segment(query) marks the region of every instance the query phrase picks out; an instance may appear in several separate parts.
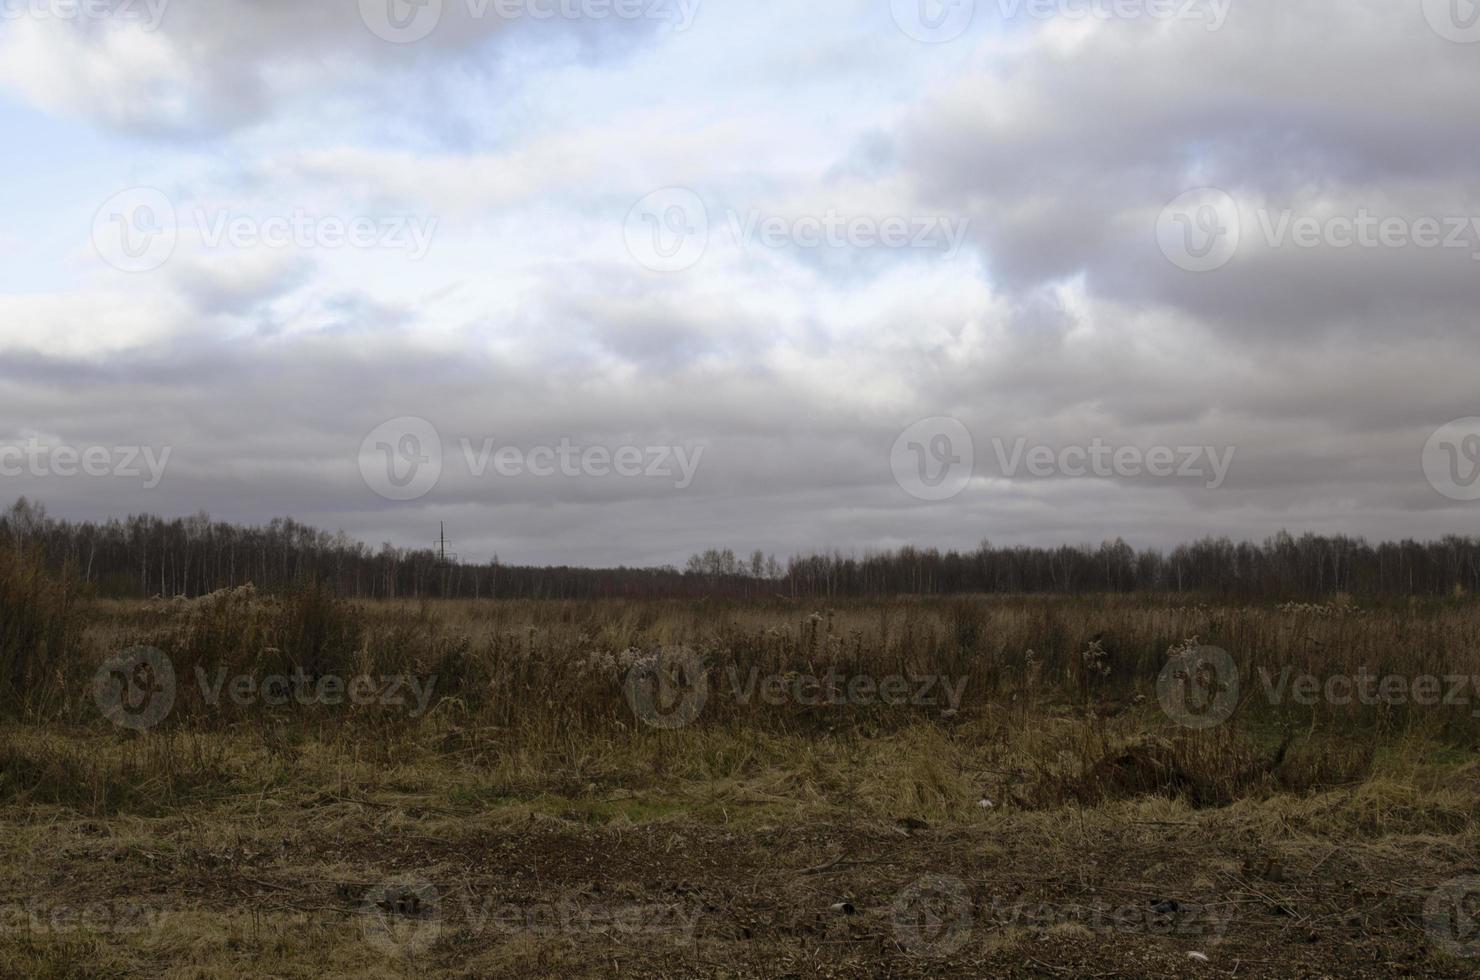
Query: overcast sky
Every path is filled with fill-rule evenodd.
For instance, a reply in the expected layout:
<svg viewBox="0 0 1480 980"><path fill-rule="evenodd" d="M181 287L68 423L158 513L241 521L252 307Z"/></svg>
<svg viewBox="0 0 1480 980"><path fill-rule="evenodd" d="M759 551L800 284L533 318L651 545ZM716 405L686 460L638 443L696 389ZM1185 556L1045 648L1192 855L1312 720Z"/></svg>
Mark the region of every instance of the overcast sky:
<svg viewBox="0 0 1480 980"><path fill-rule="evenodd" d="M443 519L463 558L535 563L660 564L710 546L775 552L993 543L1169 545L1208 533L1260 539L1283 528L1387 538L1477 532L1480 488L1480 6L1469 0L528 0L0 0L0 450L0 490L41 498L55 516L101 518L141 511L258 523L283 514L377 544L429 545Z"/></svg>

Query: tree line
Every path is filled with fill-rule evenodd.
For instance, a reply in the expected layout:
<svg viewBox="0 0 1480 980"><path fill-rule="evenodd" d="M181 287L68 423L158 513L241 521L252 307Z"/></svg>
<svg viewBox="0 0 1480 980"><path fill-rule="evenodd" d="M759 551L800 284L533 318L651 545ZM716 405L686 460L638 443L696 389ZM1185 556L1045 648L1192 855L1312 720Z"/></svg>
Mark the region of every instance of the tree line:
<svg viewBox="0 0 1480 980"><path fill-rule="evenodd" d="M325 584L343 595L362 598L681 598L706 596L816 598L908 594L1018 593L1061 594L1168 592L1244 599L1319 600L1341 593L1359 596L1447 596L1480 590L1480 538L1449 536L1437 541L1370 543L1358 537L1277 534L1260 544L1211 537L1167 551L1135 549L1120 539L1097 546L997 547L985 542L970 550L902 549L855 556L838 553L792 557L784 564L758 551L743 559L730 549L708 550L677 567L589 569L443 561L433 549L372 548L341 533L331 534L284 517L252 527L211 520L206 514L169 520L147 514L100 522L53 520L41 505L22 499L0 516L0 542L41 552L51 564L66 567L100 597L195 596L248 583L267 591L282 591L309 583Z"/></svg>

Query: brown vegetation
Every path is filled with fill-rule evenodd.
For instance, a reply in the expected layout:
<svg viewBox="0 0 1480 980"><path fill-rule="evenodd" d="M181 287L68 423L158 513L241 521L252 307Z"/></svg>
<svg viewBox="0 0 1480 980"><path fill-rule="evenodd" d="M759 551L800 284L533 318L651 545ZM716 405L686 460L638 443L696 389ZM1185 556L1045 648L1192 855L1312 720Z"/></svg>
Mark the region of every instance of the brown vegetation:
<svg viewBox="0 0 1480 980"><path fill-rule="evenodd" d="M14 551L0 561L0 635L8 684L0 742L0 804L6 884L0 887L0 976L175 976L701 976L1464 976L1471 963L1425 928L1425 904L1443 882L1475 872L1480 775L1472 705L1269 703L1264 677L1282 672L1479 674L1480 607L1461 599L1369 606L1342 600L1300 606L1203 604L1147 596L851 600L822 605L784 600L352 603L317 588L274 597L241 587L193 600L85 601ZM1221 646L1237 660L1239 700L1228 722L1202 730L1180 727L1162 710L1156 685L1169 656L1199 645ZM116 729L96 705L93 674L107 657L143 644L169 657L178 687L171 712L143 731ZM432 691L421 712L413 698L332 704L207 695L218 677L415 677ZM624 682L682 648L703 659L708 697L685 727L653 728L635 714ZM966 895L965 941L922 943L898 905L921 880L939 878ZM830 703L796 695L798 680L947 677L924 698L915 682L901 703ZM633 933L590 920L591 910L651 916ZM1083 909L1113 909L1147 917L1137 928L1107 926ZM551 908L585 912L550 929L520 917ZM127 929L97 910L143 909Z"/></svg>

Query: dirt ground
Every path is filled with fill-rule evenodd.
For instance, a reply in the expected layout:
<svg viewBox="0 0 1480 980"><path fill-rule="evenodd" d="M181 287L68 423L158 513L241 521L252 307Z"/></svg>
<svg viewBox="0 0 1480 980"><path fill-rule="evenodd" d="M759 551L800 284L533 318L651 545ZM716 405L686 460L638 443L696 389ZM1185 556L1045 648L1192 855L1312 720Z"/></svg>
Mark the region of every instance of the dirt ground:
<svg viewBox="0 0 1480 980"><path fill-rule="evenodd" d="M1144 801L1080 812L988 814L971 827L832 818L773 822L739 813L728 826L669 816L643 821L577 806L564 815L547 807L463 813L406 797L275 800L270 790L254 801L229 801L232 814L81 820L42 810L4 812L7 868L0 901L10 911L1 941L9 976L744 977L1472 977L1475 963L1443 940L1475 944L1474 935L1424 919L1437 882L1480 871L1480 855L1460 839L1431 834L1381 835L1336 844L1309 833L1318 817L1247 807L1195 812L1169 801ZM89 931L77 919L111 917L112 930Z"/></svg>
<svg viewBox="0 0 1480 980"><path fill-rule="evenodd" d="M0 725L0 977L48 980L303 978L1237 977L1472 977L1480 964L1480 755L1470 708L1395 711L1383 706L1258 707L1256 669L1290 663L1325 675L1379 663L1409 675L1460 669L1480 627L1471 605L1364 611L1186 606L1152 601L861 604L823 613L743 607L720 619L707 605L467 604L443 608L351 607L318 595L270 602L242 592L188 603L89 608L88 655L37 668L28 708ZM679 727L654 725L632 679L650 681L641 651L678 641L774 679L823 672L863 679L915 673L968 680L962 704L828 705L737 701L718 674L703 707ZM281 668L284 649L334 647L349 651L356 676L412 671L438 679L436 702L415 713L397 705L207 704L196 671L247 678ZM1159 684L1198 635L1255 654L1234 678L1245 694L1219 726L1190 728L1162 700ZM95 678L116 679L108 653L143 642L176 658L173 709L130 729L99 707Z"/></svg>

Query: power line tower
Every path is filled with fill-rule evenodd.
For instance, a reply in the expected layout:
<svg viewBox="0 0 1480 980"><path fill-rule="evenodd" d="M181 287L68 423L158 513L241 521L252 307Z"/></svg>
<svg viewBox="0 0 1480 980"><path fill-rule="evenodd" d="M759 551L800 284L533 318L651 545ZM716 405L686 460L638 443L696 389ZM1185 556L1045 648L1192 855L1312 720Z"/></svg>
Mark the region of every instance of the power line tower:
<svg viewBox="0 0 1480 980"><path fill-rule="evenodd" d="M436 567L441 573L441 596L445 598L451 596L455 590L454 571L460 576L461 569L458 563L458 554L448 549L452 542L447 539L445 531L445 522L440 522L440 532L439 537L434 543L436 550Z"/></svg>
<svg viewBox="0 0 1480 980"><path fill-rule="evenodd" d="M456 553L448 550L452 542L446 538L445 529L445 522L440 522L440 536L434 543L437 549L438 561L441 565L449 565L457 562L458 558Z"/></svg>

